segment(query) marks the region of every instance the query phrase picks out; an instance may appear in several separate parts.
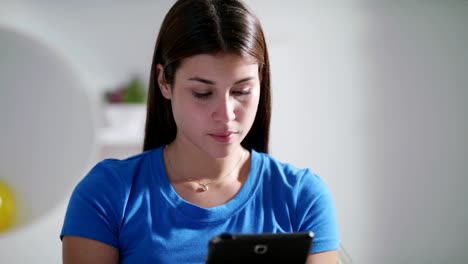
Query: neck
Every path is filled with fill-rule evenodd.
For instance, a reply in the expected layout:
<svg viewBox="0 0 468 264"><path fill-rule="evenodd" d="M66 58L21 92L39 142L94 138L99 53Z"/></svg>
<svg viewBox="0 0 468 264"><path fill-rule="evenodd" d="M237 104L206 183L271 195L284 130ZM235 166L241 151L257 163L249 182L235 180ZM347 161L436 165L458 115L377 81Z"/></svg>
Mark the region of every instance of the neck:
<svg viewBox="0 0 468 264"><path fill-rule="evenodd" d="M221 158L213 158L205 152L197 149L196 151L191 151L180 147L176 144L170 143L164 150L164 158L168 177L171 182L175 183L188 181L211 182L219 181L225 178L236 176L237 177L245 159L247 151L241 147L228 156Z"/></svg>

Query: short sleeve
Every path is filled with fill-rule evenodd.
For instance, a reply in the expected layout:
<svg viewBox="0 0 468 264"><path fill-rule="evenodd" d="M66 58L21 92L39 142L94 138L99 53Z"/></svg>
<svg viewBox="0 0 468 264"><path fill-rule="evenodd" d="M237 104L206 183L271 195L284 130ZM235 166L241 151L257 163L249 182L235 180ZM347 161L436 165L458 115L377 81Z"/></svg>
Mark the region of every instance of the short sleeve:
<svg viewBox="0 0 468 264"><path fill-rule="evenodd" d="M331 193L323 181L316 175L309 170L306 170L301 180L297 192L297 204L296 219L299 231L307 232L312 231L314 234L314 238L311 253L315 253L333 250L337 250L339 247L339 242L338 227L335 206Z"/></svg>
<svg viewBox="0 0 468 264"><path fill-rule="evenodd" d="M124 185L122 180L104 161L97 164L78 184L75 188L71 196L65 216L60 238L67 235L78 236L96 240L118 248L119 230L119 224L122 217L124 196Z"/></svg>

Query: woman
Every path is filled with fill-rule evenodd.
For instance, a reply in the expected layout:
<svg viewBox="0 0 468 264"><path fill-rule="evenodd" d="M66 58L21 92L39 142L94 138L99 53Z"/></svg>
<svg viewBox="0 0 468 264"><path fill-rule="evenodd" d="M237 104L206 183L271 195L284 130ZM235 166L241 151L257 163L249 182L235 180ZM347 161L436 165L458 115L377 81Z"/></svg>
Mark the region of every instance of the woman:
<svg viewBox="0 0 468 264"><path fill-rule="evenodd" d="M337 263L338 234L335 211L331 195L324 183L314 173L278 161L268 155L268 146L270 115L270 86L268 53L263 33L258 18L239 0L180 0L175 3L164 19L156 44L151 72L144 146L144 152L124 160L105 160L96 165L74 190L67 212L62 232L64 263L203 263L206 257L208 241L214 236L224 232L245 233L313 231L316 236L307 263Z"/></svg>

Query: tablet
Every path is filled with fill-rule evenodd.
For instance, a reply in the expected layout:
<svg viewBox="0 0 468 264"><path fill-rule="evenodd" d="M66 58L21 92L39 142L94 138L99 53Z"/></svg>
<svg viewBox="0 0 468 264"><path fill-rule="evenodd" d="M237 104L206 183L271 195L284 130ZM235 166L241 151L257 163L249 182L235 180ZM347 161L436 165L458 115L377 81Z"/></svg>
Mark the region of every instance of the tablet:
<svg viewBox="0 0 468 264"><path fill-rule="evenodd" d="M310 251L313 240L313 232L295 232L293 233L284 233L240 234L235 234L225 233L212 238L209 242L208 249L208 254L206 260L206 264L245 263L275 263L304 264Z"/></svg>

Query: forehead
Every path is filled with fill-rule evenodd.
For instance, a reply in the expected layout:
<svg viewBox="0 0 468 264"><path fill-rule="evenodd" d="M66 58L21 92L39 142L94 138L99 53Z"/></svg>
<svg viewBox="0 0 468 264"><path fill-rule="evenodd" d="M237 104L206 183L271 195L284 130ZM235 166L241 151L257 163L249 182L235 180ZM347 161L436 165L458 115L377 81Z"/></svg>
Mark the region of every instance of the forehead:
<svg viewBox="0 0 468 264"><path fill-rule="evenodd" d="M254 77L258 77L258 63L251 58L250 58L228 53L223 53L219 54L202 54L196 55L183 59L178 70L177 69L176 77L185 78L190 78L196 76L214 79L225 78L229 76L233 78Z"/></svg>

